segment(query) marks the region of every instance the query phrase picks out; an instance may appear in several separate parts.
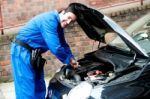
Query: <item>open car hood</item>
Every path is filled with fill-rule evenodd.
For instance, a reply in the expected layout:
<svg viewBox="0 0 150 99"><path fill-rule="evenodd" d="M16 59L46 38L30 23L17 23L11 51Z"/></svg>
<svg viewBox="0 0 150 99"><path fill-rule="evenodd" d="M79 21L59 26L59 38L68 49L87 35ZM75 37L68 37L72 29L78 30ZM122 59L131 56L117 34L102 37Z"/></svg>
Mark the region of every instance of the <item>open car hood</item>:
<svg viewBox="0 0 150 99"><path fill-rule="evenodd" d="M97 40L95 41L105 42L104 39L105 34L109 32L116 32L120 37L126 44L129 48L133 50L136 54L139 54L145 57L149 57L147 53L130 37L122 28L111 19L108 17L104 15L98 11L94 9L88 7L79 3L72 3L71 6L77 16L77 21L78 23L90 39Z"/></svg>

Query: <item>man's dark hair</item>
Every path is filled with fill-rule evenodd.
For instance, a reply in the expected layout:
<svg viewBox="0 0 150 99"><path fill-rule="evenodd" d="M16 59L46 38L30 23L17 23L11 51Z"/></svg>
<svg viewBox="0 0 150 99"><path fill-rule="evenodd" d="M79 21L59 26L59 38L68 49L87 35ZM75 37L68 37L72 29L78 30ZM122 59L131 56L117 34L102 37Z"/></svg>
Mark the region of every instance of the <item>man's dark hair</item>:
<svg viewBox="0 0 150 99"><path fill-rule="evenodd" d="M60 14L64 9L65 13L70 12L71 12L75 14L75 7L73 3L72 3L70 4L69 5L69 6L65 8L61 8L57 9Z"/></svg>
<svg viewBox="0 0 150 99"><path fill-rule="evenodd" d="M75 5L73 3L69 4L69 6L65 9L65 13L70 12L74 13L76 16Z"/></svg>

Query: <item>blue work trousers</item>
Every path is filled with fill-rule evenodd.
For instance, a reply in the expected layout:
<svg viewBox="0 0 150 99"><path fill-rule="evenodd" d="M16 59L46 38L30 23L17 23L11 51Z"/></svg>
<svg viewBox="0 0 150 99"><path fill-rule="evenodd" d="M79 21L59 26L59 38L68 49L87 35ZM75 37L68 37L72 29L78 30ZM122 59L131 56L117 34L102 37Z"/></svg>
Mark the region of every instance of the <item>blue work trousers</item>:
<svg viewBox="0 0 150 99"><path fill-rule="evenodd" d="M44 78L44 71L43 69L40 75L40 77L36 78L35 72L33 68L30 63L30 52L25 48L21 46L14 43L12 43L11 46L11 58L13 74L15 87L16 97L16 99L45 99L46 89Z"/></svg>

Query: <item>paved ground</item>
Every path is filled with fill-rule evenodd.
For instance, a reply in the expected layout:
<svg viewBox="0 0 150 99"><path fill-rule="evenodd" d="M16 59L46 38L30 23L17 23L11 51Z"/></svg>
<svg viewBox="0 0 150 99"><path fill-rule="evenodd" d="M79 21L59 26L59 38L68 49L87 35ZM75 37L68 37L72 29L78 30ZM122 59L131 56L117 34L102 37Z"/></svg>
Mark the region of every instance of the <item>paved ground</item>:
<svg viewBox="0 0 150 99"><path fill-rule="evenodd" d="M8 82L10 83L1 83L0 86L0 99L10 99L11 96L11 99L15 99L14 88L14 83L12 82Z"/></svg>
<svg viewBox="0 0 150 99"><path fill-rule="evenodd" d="M14 86L14 82L10 82L8 83L0 83L0 99L17 99L15 97ZM48 85L48 81L49 83L50 78L45 78L46 84L47 87Z"/></svg>

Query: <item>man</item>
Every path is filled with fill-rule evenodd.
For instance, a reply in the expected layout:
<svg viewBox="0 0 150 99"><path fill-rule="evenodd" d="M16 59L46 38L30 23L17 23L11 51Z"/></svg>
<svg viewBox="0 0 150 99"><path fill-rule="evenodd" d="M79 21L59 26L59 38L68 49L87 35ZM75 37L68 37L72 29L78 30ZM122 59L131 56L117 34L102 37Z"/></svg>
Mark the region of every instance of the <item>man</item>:
<svg viewBox="0 0 150 99"><path fill-rule="evenodd" d="M75 60L69 47L65 40L63 28L66 28L70 23L75 21L77 17L76 17L75 13L71 7L72 6L68 6L68 8L64 10L59 13L55 10L50 12L43 13L32 18L19 32L11 46L11 57L12 65L15 87L16 95L16 99L45 99L46 88L45 85L43 67L41 64L44 65L44 61L40 62L36 60L41 59L41 53L46 52L44 51L50 50L62 63L66 64L70 64L73 68L77 68L78 64ZM35 49L40 49L40 54L39 53L37 54L38 50ZM40 63L40 66L38 65L37 67L37 63ZM40 70L39 70L38 66L40 67ZM39 72L36 70L41 71ZM38 57L38 58L35 57L39 56ZM33 59L36 58L35 60Z"/></svg>

